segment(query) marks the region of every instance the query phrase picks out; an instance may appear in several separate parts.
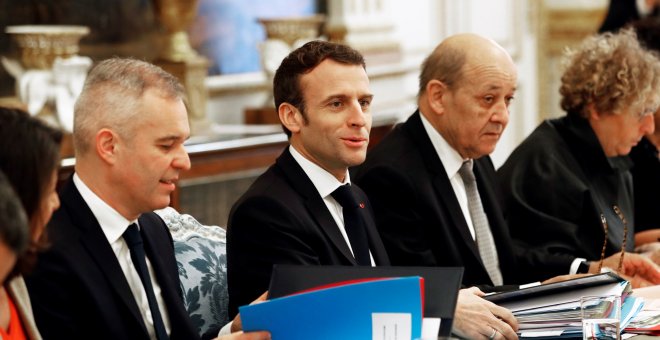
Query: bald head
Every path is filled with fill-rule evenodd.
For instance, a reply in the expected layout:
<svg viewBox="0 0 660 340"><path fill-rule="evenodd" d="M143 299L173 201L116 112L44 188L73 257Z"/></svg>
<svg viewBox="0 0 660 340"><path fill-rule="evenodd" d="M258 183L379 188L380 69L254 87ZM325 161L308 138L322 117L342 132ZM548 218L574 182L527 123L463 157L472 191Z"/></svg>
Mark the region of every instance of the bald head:
<svg viewBox="0 0 660 340"><path fill-rule="evenodd" d="M508 122L510 103L514 96L517 82L516 68L511 58L505 50L492 40L473 34L460 34L448 38L441 43L425 61L422 68L418 98L418 105L421 113L453 149L457 151L464 159L481 157L492 152Z"/></svg>
<svg viewBox="0 0 660 340"><path fill-rule="evenodd" d="M511 58L504 48L492 40L475 34L466 33L451 36L447 38L440 44L435 49L423 63L420 77L418 97L425 93L427 84L434 79L439 80L450 89L454 87L471 72L477 72L484 67L491 67L495 66L506 68L515 76L515 66Z"/></svg>

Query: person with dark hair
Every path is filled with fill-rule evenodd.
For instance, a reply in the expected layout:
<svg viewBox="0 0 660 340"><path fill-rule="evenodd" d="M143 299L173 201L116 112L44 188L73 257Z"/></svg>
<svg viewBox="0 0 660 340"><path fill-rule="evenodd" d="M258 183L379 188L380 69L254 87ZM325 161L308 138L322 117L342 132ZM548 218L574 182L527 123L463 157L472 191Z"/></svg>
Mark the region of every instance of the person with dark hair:
<svg viewBox="0 0 660 340"><path fill-rule="evenodd" d="M643 18L660 18L660 1L656 0L610 0L606 16L598 31L600 33L610 32L614 33L632 23Z"/></svg>
<svg viewBox="0 0 660 340"><path fill-rule="evenodd" d="M544 269L550 272L597 273L601 265L616 271L631 280L634 286L660 283L660 272L655 264L638 254L626 253L634 249L633 235L636 229L630 159L626 157L643 136L654 131L654 113L660 105L660 59L641 46L632 30L623 30L616 34L608 33L589 37L577 48L566 52L564 61L566 68L561 79L561 105L567 114L563 117L545 121L516 148L498 172L501 183L506 216L512 236L531 249L541 250L547 263Z"/></svg>
<svg viewBox="0 0 660 340"><path fill-rule="evenodd" d="M365 158L371 125L370 105L372 97L362 55L348 46L320 41L312 41L293 51L283 60L274 77L274 100L281 123L289 138L290 144L272 166L262 175L232 207L229 218L227 251L230 315L236 314L238 307L248 303L268 289L272 265L277 263L321 265L387 265L389 261L373 223L366 197L357 186L349 186L353 196L367 206L359 212L364 223L357 227L360 237L354 241L344 224L342 206L332 194L338 188L351 183L347 168L361 163Z"/></svg>
<svg viewBox="0 0 660 340"><path fill-rule="evenodd" d="M0 279L0 283L2 283L0 298L0 311L7 310L6 306L8 299L4 285L11 278L10 274L18 258L27 250L29 243L29 231L26 217L22 206L11 185L2 171L0 171ZM0 313L0 334L6 333L9 321L13 321L4 313Z"/></svg>
<svg viewBox="0 0 660 340"><path fill-rule="evenodd" d="M34 271L25 278L32 301L35 318L41 334L47 338L88 339L196 339L200 337L184 306L171 235L165 223L152 211L167 207L180 172L189 169L190 161L183 144L190 134L183 88L176 78L155 65L134 59L112 58L99 63L90 72L75 107L73 138L76 156L75 172L60 190L61 208L54 213L49 225L50 247L39 255ZM269 334L261 332L249 335L241 334L230 335L230 339L267 339Z"/></svg>
<svg viewBox="0 0 660 340"><path fill-rule="evenodd" d="M13 304L17 309L20 320L15 320L10 324L23 326L19 328L12 328L11 332L24 331L23 335L30 339L40 339L41 337L35 325L30 302L22 275L28 274L34 264L38 251L44 249L47 242L45 228L53 212L58 208L60 203L56 192L56 185L59 166L59 151L62 138L62 133L22 110L9 108L0 108L0 170L4 173L20 199L21 207L28 219L28 223L25 227L28 237L28 246L25 252L19 256L12 272L12 278L4 286ZM0 299L0 310L6 310L7 300Z"/></svg>
<svg viewBox="0 0 660 340"><path fill-rule="evenodd" d="M11 185L0 170L0 339L37 339L41 337L35 327L28 296L23 282L20 276L10 275L18 259L27 250L29 243L29 230L26 217L22 206Z"/></svg>
<svg viewBox="0 0 660 340"><path fill-rule="evenodd" d="M660 107L654 114L655 132L647 133L637 145L629 152L634 164L631 170L633 180L635 227L635 246L642 246L639 250L644 251L649 250L655 262L660 264L660 242L660 213L658 209L660 205L660 158L659 154L660 148ZM660 18L646 18L630 25L637 34L638 40L647 48L660 54Z"/></svg>

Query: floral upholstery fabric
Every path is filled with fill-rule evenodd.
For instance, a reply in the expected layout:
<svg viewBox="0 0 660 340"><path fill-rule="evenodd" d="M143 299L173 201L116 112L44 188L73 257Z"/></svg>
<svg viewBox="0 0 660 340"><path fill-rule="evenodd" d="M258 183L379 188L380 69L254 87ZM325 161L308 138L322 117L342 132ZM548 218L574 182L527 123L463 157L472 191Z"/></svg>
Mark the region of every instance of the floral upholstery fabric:
<svg viewBox="0 0 660 340"><path fill-rule="evenodd" d="M200 336L211 330L218 330L228 322L228 298L226 274L226 231L218 226L206 226L202 225L190 215L180 214L171 207L156 211L166 223L173 237L176 258L185 306L194 324L198 328Z"/></svg>

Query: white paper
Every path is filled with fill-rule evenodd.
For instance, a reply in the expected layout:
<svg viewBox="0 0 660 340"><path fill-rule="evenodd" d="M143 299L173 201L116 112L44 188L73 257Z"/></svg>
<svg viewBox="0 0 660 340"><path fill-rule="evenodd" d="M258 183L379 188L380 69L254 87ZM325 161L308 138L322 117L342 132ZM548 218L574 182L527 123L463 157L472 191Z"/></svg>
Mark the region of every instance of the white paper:
<svg viewBox="0 0 660 340"><path fill-rule="evenodd" d="M372 340L411 340L412 334L412 317L410 313L372 313Z"/></svg>
<svg viewBox="0 0 660 340"><path fill-rule="evenodd" d="M580 296L593 296L620 295L624 290L626 281L592 287L575 289L565 292L536 297L524 299L519 301L505 302L498 305L508 309L516 314L533 313L538 313L548 311L554 311L559 309L580 308Z"/></svg>
<svg viewBox="0 0 660 340"><path fill-rule="evenodd" d="M441 322L441 318L432 318L426 317L428 318L423 318L422 323L422 340L436 340L438 336L439 331Z"/></svg>
<svg viewBox="0 0 660 340"><path fill-rule="evenodd" d="M563 331L559 330L560 331L547 331L527 332L522 332L520 336L523 337L556 337L561 336L561 335Z"/></svg>

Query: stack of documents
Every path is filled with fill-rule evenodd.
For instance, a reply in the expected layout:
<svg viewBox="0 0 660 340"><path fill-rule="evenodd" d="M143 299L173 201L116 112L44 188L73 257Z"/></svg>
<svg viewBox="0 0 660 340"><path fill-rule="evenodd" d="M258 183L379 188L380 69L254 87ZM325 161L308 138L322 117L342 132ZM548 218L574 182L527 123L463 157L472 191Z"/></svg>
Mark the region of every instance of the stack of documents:
<svg viewBox="0 0 660 340"><path fill-rule="evenodd" d="M252 305L239 307L244 331L268 330L274 339L300 340L317 339L419 339L422 335L422 308L423 279L419 277L401 277L403 278L382 279L336 286L270 300Z"/></svg>
<svg viewBox="0 0 660 340"><path fill-rule="evenodd" d="M636 289L634 295L637 297L641 296L646 299L644 305L643 310L636 315L624 330L627 333L642 334L656 336L660 336L660 299L658 299L658 291L657 287L649 287L640 289Z"/></svg>
<svg viewBox="0 0 660 340"><path fill-rule="evenodd" d="M506 293L495 294L486 298L512 311L519 323L519 337L524 338L582 338L582 330L580 300L581 296L594 296L617 295L624 297L621 315L621 330L625 328L631 320L641 309L643 305L643 300L629 295L632 290L628 282L613 274L608 273L552 284L539 286Z"/></svg>

